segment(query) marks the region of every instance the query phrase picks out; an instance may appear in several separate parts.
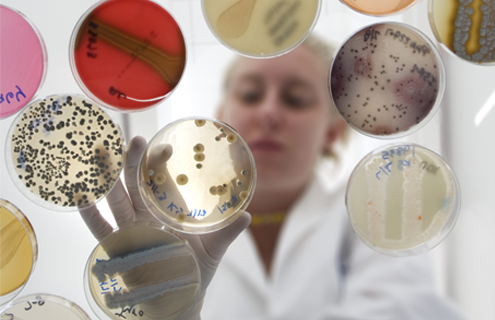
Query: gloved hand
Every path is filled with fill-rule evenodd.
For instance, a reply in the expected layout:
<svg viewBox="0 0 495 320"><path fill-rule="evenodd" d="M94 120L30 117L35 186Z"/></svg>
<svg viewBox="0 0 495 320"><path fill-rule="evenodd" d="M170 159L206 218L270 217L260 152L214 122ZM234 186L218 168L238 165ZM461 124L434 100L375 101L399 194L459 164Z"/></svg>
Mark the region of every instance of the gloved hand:
<svg viewBox="0 0 495 320"><path fill-rule="evenodd" d="M139 163L146 147L146 142L144 138L136 136L129 143L124 171L127 192L120 178L106 198L118 225L122 226L133 221L156 221L145 205L139 192L138 177ZM222 258L228 247L249 224L251 219L250 215L246 212L242 212L238 219L228 226L218 231L201 235L181 234L196 253L201 274L201 284L198 303L194 307L193 314L190 319L199 319L204 296L207 288ZM113 228L102 216L96 206L80 209L81 216L96 239L100 242L107 236L113 232Z"/></svg>

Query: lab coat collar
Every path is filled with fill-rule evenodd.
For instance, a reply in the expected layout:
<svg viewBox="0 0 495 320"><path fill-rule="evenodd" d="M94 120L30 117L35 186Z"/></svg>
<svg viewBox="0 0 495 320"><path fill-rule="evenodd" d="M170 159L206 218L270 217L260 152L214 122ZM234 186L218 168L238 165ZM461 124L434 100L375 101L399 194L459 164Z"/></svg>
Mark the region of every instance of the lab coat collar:
<svg viewBox="0 0 495 320"><path fill-rule="evenodd" d="M271 290L271 286L277 281L277 275L280 274L284 266L284 262L290 255L292 250L302 239L309 232L321 222L322 217L332 213L322 208L328 203L330 207L331 198L336 195L329 194L329 189L324 187L323 182L316 175L303 195L290 211L279 236L278 246L275 251L272 266L273 270L272 274L273 278L267 278L261 258L257 252L253 237L250 232L246 231L240 234L238 238L232 244L229 249L229 254L225 256L223 263L231 265L252 288L260 297L268 299ZM341 184L341 180L337 183Z"/></svg>

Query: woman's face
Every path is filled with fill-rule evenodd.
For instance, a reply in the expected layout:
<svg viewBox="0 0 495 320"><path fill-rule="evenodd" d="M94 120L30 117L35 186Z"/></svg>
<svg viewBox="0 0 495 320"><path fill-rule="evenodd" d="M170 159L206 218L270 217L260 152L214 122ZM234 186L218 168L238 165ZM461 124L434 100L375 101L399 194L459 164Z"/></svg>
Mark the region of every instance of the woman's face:
<svg viewBox="0 0 495 320"><path fill-rule="evenodd" d="M258 173L257 192L268 188L287 189L301 188L306 184L311 174L315 161L324 148L330 146L335 136L335 130L330 113L330 109L332 105L327 84L328 71L318 56L303 45L283 56L272 59L255 59L241 58L232 71L224 104L217 115L219 119L234 127L246 141L254 156Z"/></svg>

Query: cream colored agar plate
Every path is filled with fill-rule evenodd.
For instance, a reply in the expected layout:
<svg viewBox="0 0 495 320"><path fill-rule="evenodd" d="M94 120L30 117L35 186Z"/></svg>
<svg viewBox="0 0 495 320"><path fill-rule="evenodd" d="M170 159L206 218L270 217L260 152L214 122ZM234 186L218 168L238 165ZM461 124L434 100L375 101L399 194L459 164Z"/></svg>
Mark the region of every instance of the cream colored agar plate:
<svg viewBox="0 0 495 320"><path fill-rule="evenodd" d="M315 25L321 5L321 0L202 0L203 14L211 30L220 42L238 53L249 56L266 58L278 56L288 52L296 47L305 40Z"/></svg>
<svg viewBox="0 0 495 320"><path fill-rule="evenodd" d="M72 320L90 320L91 318L76 304L61 297L48 294L38 294L18 298L7 306L0 314L0 318L3 320L14 320L18 319L27 320L51 320L55 319Z"/></svg>
<svg viewBox="0 0 495 320"><path fill-rule="evenodd" d="M0 199L0 302L0 306L13 299L23 288L30 276L34 268L37 258L37 242L35 233L28 219L24 216L20 210L7 201Z"/></svg>
<svg viewBox="0 0 495 320"><path fill-rule="evenodd" d="M164 229L163 225L153 222L136 222L119 229L104 239L95 249L88 260L85 273L85 287L88 300L95 313L102 319L107 318L118 320L125 318L130 319L150 320L167 319L186 319L191 306L196 305L198 292L200 285L200 273L196 258L192 250L184 241Z"/></svg>
<svg viewBox="0 0 495 320"><path fill-rule="evenodd" d="M346 197L346 203L349 215L354 229L363 242L376 251L393 256L405 256L418 254L429 250L441 242L452 228L457 218L460 207L460 190L455 175L442 158L430 150L414 144L398 144L387 146L374 151L365 157L355 168L349 179Z"/></svg>
<svg viewBox="0 0 495 320"><path fill-rule="evenodd" d="M16 186L30 199L42 206L52 210L69 211L90 206L107 195L118 179L123 167L123 134L118 124L102 109L83 96L63 94L65 95L54 95L34 101L21 111L11 126L5 150L11 166L9 173Z"/></svg>
<svg viewBox="0 0 495 320"><path fill-rule="evenodd" d="M249 148L242 138L228 125L214 120L188 118L179 120L164 127L149 143L140 164L139 184L141 193L146 204L155 217L176 230L193 233L202 233L217 230L231 223L249 203L255 186L256 174L254 160Z"/></svg>

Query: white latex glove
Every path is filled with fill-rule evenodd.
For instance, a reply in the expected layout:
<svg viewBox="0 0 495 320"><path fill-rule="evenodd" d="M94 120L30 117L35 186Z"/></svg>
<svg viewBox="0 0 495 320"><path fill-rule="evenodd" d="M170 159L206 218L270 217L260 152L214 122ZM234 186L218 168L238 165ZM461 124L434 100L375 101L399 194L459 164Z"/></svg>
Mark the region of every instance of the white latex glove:
<svg viewBox="0 0 495 320"><path fill-rule="evenodd" d="M146 147L146 142L144 138L137 136L130 140L124 170L127 192L120 178L106 198L118 225L122 226L132 221L156 221L145 205L140 195L138 183L138 168L141 157ZM251 216L246 212L242 212L238 219L228 226L218 231L202 235L182 234L194 251L197 257L201 274L201 284L198 303L193 309L190 319L199 319L204 296L207 288L222 258L228 247L237 237L241 232L247 228L251 220ZM104 238L113 232L113 228L102 216L96 206L80 209L82 218L97 240L101 242Z"/></svg>

